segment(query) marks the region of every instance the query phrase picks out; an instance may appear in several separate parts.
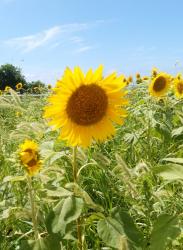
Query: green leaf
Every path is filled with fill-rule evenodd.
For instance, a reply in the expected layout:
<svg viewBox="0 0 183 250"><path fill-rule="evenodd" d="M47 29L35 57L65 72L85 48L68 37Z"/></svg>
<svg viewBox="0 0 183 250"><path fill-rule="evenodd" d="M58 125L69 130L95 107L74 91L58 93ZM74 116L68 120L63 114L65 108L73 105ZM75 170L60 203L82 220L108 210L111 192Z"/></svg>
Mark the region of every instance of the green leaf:
<svg viewBox="0 0 183 250"><path fill-rule="evenodd" d="M183 179L183 167L182 165L174 164L169 164L167 165L166 165L155 168L155 173L156 173L160 176L164 178L166 180L178 180Z"/></svg>
<svg viewBox="0 0 183 250"><path fill-rule="evenodd" d="M122 224L123 226L124 231L130 242L132 242L133 245L139 246L143 246L144 240L143 234L139 231L134 223L132 218L131 217L128 213L120 208L117 207L113 209L112 214L113 218L115 218L118 222Z"/></svg>
<svg viewBox="0 0 183 250"><path fill-rule="evenodd" d="M7 176L3 179L3 183L8 182L24 181L26 178L25 176Z"/></svg>
<svg viewBox="0 0 183 250"><path fill-rule="evenodd" d="M82 211L83 207L84 204L83 199L75 197L76 196L71 196L65 199L63 204L61 207L59 215L55 217L55 218L52 225L53 232L56 233L60 231L63 233L65 233L66 225L71 222L77 219L80 215Z"/></svg>
<svg viewBox="0 0 183 250"><path fill-rule="evenodd" d="M127 240L125 235L124 232L123 226L116 220L110 217L107 217L107 218L100 220L97 225L97 229L99 236L108 246L113 247L119 250L123 250L128 249Z"/></svg>
<svg viewBox="0 0 183 250"><path fill-rule="evenodd" d="M71 196L73 193L66 189L62 187L58 187L60 188L57 188L57 190L51 190L45 189L46 193L48 197L64 197Z"/></svg>
<svg viewBox="0 0 183 250"><path fill-rule="evenodd" d="M175 240L177 236L181 233L181 231L178 224L178 220L177 216L174 216L166 214L161 214L157 219L154 224L150 240L150 250L165 250L167 249L166 246L168 242Z"/></svg>

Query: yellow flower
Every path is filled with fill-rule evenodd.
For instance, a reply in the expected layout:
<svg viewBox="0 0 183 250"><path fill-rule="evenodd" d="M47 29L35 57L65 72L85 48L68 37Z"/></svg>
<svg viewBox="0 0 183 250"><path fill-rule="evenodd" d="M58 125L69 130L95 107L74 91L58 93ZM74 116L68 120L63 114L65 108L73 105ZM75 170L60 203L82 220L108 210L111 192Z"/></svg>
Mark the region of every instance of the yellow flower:
<svg viewBox="0 0 183 250"><path fill-rule="evenodd" d="M49 124L53 125L54 129L61 128L60 138L67 141L69 145L74 146L79 145L85 147L89 146L93 139L99 141L103 141L108 137L112 136L115 132L114 123L122 124L127 112L121 107L125 105L129 102L124 98L127 92L123 90L126 84L123 81L124 76L117 77L115 72L104 79L102 75L103 68L101 65L94 73L91 68L85 76L79 67L75 67L74 71L72 71L67 67L62 78L56 85L56 89L49 98L50 105L46 107L44 117L50 119Z"/></svg>
<svg viewBox="0 0 183 250"><path fill-rule="evenodd" d="M130 83L133 82L133 77L131 76L129 76L127 80L129 84Z"/></svg>
<svg viewBox="0 0 183 250"><path fill-rule="evenodd" d="M149 77L147 76L145 76L142 78L144 81L149 80Z"/></svg>
<svg viewBox="0 0 183 250"><path fill-rule="evenodd" d="M22 83L18 83L17 85L16 83L16 89L18 90L22 89L23 86Z"/></svg>
<svg viewBox="0 0 183 250"><path fill-rule="evenodd" d="M18 111L16 113L16 117L21 117L22 113Z"/></svg>
<svg viewBox="0 0 183 250"><path fill-rule="evenodd" d="M158 74L158 69L154 67L153 69L152 67L151 75L152 73L152 77L156 77Z"/></svg>
<svg viewBox="0 0 183 250"><path fill-rule="evenodd" d="M24 143L20 145L20 158L21 162L25 167L29 175L31 176L38 172L40 170L41 166L40 155L39 156L38 145L33 141L29 140L25 140L25 142Z"/></svg>
<svg viewBox="0 0 183 250"><path fill-rule="evenodd" d="M5 88L5 92L9 92L11 88L12 87L6 86Z"/></svg>
<svg viewBox="0 0 183 250"><path fill-rule="evenodd" d="M174 84L174 91L177 98L183 98L183 79L177 79L179 78L175 79Z"/></svg>
<svg viewBox="0 0 183 250"><path fill-rule="evenodd" d="M176 77L179 81L182 77L182 74L180 73L179 72L176 76Z"/></svg>
<svg viewBox="0 0 183 250"><path fill-rule="evenodd" d="M140 73L137 73L136 76L137 79L140 79L141 78Z"/></svg>
<svg viewBox="0 0 183 250"><path fill-rule="evenodd" d="M171 81L170 76L165 73L159 73L151 82L149 86L149 91L150 95L157 97L161 97L165 95L169 89L170 87L170 83Z"/></svg>

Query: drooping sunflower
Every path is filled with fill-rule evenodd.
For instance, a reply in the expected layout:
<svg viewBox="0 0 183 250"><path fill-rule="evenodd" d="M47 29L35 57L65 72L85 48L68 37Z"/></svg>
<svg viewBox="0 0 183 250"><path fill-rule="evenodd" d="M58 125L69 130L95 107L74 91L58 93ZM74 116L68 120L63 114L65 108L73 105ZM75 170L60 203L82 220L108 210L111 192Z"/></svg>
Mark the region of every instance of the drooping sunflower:
<svg viewBox="0 0 183 250"><path fill-rule="evenodd" d="M41 162L39 153L38 146L34 141L29 140L25 140L25 142L24 143L20 145L20 150L19 154L21 162L25 167L27 172L31 176L35 175L40 169L41 167Z"/></svg>
<svg viewBox="0 0 183 250"><path fill-rule="evenodd" d="M17 85L16 83L16 89L18 90L22 89L23 86L22 83L18 83Z"/></svg>
<svg viewBox="0 0 183 250"><path fill-rule="evenodd" d="M181 78L176 78L174 81L174 92L177 98L183 98L183 79Z"/></svg>
<svg viewBox="0 0 183 250"><path fill-rule="evenodd" d="M60 138L67 141L68 145L73 146L81 146L86 147L90 145L93 139L97 141L103 141L108 137L112 136L115 132L114 123L122 124L127 112L123 108L128 102L125 96L127 92L123 88L127 85L123 81L123 76L117 77L115 72L104 79L102 75L103 67L100 66L94 73L91 68L85 76L80 67L75 67L74 71L68 68L67 67L62 78L62 79L57 82L56 87L49 99L49 106L46 107L44 117L49 119L49 124L56 128L61 128Z"/></svg>
<svg viewBox="0 0 183 250"><path fill-rule="evenodd" d="M153 78L149 86L149 91L150 95L154 96L155 97L163 97L168 91L170 87L171 79L169 75L165 73L160 73L154 78Z"/></svg>

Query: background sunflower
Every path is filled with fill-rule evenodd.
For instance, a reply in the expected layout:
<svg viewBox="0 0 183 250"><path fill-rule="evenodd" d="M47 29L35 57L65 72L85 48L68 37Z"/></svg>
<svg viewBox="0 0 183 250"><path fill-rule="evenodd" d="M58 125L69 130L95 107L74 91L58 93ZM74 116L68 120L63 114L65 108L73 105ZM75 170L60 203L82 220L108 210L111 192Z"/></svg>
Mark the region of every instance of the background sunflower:
<svg viewBox="0 0 183 250"><path fill-rule="evenodd" d="M154 96L155 97L161 97L165 95L169 89L170 87L170 76L168 74L164 73L160 73L155 77L153 78L149 86L149 91L150 95Z"/></svg>
<svg viewBox="0 0 183 250"><path fill-rule="evenodd" d="M178 78L174 80L174 92L177 98L183 98L183 79Z"/></svg>

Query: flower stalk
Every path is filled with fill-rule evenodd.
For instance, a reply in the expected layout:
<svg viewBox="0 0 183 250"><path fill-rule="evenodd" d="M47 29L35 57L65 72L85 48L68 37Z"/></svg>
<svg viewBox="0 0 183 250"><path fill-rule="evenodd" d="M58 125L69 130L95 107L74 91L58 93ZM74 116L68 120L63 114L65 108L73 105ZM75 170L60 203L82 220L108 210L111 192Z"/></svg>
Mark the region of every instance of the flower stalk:
<svg viewBox="0 0 183 250"><path fill-rule="evenodd" d="M36 210L34 198L34 192L32 184L32 180L30 176L28 175L27 174L28 184L29 190L30 202L31 206L32 220L33 225L34 235L35 240L38 240L39 236L37 225Z"/></svg>
<svg viewBox="0 0 183 250"><path fill-rule="evenodd" d="M74 147L73 148L73 165L72 163L73 169L73 179L75 184L77 184L78 180L78 177L77 172L78 172L77 168L77 164L76 160L77 156L77 146L76 146ZM76 221L77 227L77 231L78 245L78 249L83 250L82 238L81 227L81 220L79 217Z"/></svg>

